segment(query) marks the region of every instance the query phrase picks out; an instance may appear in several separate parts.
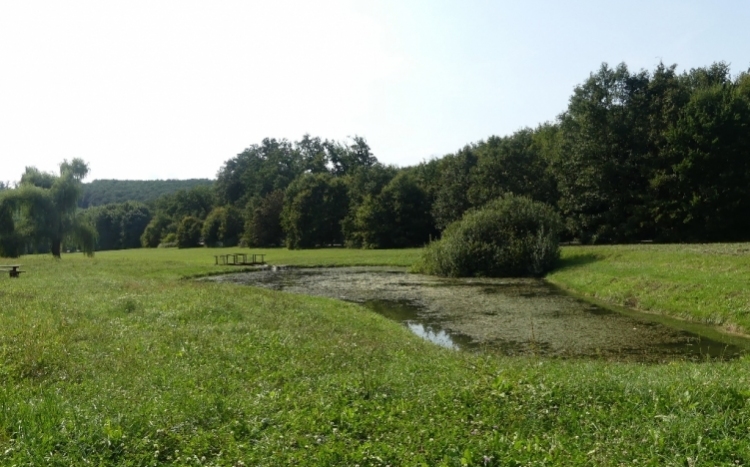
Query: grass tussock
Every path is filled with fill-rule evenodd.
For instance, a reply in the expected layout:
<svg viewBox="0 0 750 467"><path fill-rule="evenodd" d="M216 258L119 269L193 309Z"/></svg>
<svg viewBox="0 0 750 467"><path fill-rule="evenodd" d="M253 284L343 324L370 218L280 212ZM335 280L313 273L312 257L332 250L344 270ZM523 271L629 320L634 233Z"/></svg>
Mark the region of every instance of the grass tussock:
<svg viewBox="0 0 750 467"><path fill-rule="evenodd" d="M231 285L177 280L213 270L212 250L98 253L94 259L65 255L61 262L44 257L25 257L21 261L29 272L18 281L0 277L0 465L313 465L443 465L447 466L558 465L740 465L750 462L747 428L750 421L747 361L649 366L591 361L563 361L488 357L445 350L418 339L402 327L352 304ZM279 250L280 264L346 264L345 254L334 250L290 252ZM353 251L352 263L403 265L414 252Z"/></svg>

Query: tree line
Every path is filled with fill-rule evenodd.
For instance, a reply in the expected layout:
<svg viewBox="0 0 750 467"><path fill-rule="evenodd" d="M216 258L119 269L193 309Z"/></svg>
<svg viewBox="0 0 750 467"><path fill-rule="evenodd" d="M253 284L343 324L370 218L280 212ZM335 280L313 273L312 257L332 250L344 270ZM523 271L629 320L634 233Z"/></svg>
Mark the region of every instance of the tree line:
<svg viewBox="0 0 750 467"><path fill-rule="evenodd" d="M748 239L750 188L750 73L732 76L728 64L717 63L678 74L675 66L658 65L653 71L631 72L624 63L613 68L605 64L575 88L567 108L555 120L502 137L494 136L468 145L451 154L410 167L400 168L380 164L364 138L356 137L342 143L306 135L297 142L268 138L223 163L212 186L202 185L168 194L148 203L126 202L84 210L84 217L97 228L99 249L166 246L283 246L298 248L338 245L359 248L392 248L421 246L438 237L452 223L508 193L550 205L563 218L563 237L584 243L732 241ZM19 188L0 191L5 199Z"/></svg>
<svg viewBox="0 0 750 467"><path fill-rule="evenodd" d="M164 195L171 194L178 191L193 188L197 186L210 186L214 183L211 179L165 180L121 180L99 179L82 185L82 195L78 202L78 206L83 209L91 207L135 201L145 203L149 203Z"/></svg>

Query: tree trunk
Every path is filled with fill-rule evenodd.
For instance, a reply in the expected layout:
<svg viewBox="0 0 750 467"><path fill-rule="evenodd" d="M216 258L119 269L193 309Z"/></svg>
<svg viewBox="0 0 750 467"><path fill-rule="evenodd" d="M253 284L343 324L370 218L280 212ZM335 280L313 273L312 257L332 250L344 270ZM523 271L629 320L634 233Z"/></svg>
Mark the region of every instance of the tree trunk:
<svg viewBox="0 0 750 467"><path fill-rule="evenodd" d="M58 260L61 256L61 248L62 240L60 239L52 239L51 246L51 250L53 257L58 258Z"/></svg>

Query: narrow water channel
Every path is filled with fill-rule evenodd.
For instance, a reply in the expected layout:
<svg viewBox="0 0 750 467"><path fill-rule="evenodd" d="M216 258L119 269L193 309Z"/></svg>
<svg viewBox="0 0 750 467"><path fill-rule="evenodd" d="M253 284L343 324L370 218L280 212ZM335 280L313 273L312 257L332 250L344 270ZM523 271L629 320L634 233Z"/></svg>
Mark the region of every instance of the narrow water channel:
<svg viewBox="0 0 750 467"><path fill-rule="evenodd" d="M699 360L732 359L744 354L750 349L750 340L720 334L710 328L632 311L601 307L574 297L541 280L531 279L446 279L408 273L403 269L368 267L267 270L214 277L208 280L232 282L302 294L329 297L360 303L371 310L403 324L419 336L444 347L459 350L492 352L507 355L534 355L573 358L598 358L623 361L660 362L680 359Z"/></svg>

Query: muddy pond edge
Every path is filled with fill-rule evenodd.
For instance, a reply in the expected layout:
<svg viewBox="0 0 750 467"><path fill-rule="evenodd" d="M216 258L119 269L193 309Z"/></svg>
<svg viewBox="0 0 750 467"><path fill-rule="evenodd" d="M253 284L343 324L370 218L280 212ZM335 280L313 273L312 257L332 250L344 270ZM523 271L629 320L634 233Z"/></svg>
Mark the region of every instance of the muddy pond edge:
<svg viewBox="0 0 750 467"><path fill-rule="evenodd" d="M739 327L732 325L716 325L692 318L687 315L674 315L662 310L644 309L636 307L630 307L618 302L605 299L585 293L546 277L542 279L551 286L555 287L577 299L590 303L597 306L635 318L646 318L655 322L686 331L692 332L719 341L746 347L750 346L750 334L738 331Z"/></svg>

